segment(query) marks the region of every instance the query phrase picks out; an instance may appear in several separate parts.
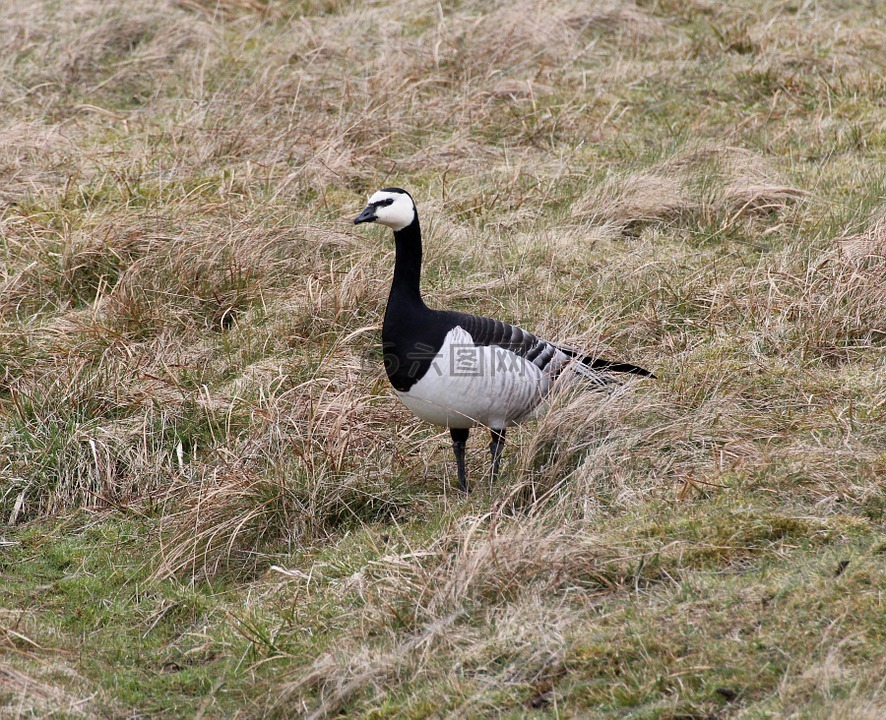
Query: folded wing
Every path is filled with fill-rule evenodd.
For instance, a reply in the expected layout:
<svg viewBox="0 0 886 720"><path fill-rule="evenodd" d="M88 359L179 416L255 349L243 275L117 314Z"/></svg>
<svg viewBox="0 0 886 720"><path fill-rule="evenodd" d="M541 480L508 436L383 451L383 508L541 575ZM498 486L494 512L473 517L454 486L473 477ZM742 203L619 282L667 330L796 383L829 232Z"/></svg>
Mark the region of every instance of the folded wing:
<svg viewBox="0 0 886 720"><path fill-rule="evenodd" d="M561 346L542 339L516 326L495 319L455 312L447 312L452 321L468 332L476 346L497 346L510 351L532 363L554 380L565 370L572 372L594 385L602 387L620 383L611 373L624 373L655 378L652 373L635 365L615 362L583 355L570 348Z"/></svg>

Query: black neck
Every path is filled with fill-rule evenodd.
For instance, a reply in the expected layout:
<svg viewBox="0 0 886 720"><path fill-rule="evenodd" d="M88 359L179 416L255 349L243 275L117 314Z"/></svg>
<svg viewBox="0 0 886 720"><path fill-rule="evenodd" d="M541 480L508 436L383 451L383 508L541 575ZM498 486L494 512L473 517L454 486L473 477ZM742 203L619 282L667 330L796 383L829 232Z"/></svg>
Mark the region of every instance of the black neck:
<svg viewBox="0 0 886 720"><path fill-rule="evenodd" d="M391 383L397 391L406 392L425 375L451 326L440 320L439 313L430 310L423 302L420 291L420 279L422 252L420 227L417 216L410 225L394 233L396 250L394 274L382 328L382 342L386 372Z"/></svg>
<svg viewBox="0 0 886 720"><path fill-rule="evenodd" d="M395 265L391 290L391 299L396 298L400 302L423 305L420 290L420 276L422 257L421 233L417 214L412 223L404 229L394 232L396 253Z"/></svg>

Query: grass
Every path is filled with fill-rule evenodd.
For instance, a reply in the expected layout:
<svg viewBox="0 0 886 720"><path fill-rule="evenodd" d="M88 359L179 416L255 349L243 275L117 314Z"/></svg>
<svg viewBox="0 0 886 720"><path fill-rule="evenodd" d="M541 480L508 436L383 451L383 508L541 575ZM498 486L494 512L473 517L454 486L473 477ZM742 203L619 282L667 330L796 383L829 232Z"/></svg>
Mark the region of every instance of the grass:
<svg viewBox="0 0 886 720"><path fill-rule="evenodd" d="M702 2L368 2L228 0L112 4L13 2L3 16L0 142L0 685L0 717L314 717L877 718L886 713L884 587L886 227L883 20L871 4L746 0L729 6ZM659 376L603 398L577 390L553 398L554 413L510 433L499 484L479 478L489 460L482 442L471 440L468 462L478 482L470 498L456 493L447 436L413 418L392 396L382 371L378 334L394 257L388 233L349 224L369 193L386 184L407 187L417 199L426 237L424 288L430 303L513 320L539 334L650 368Z"/></svg>

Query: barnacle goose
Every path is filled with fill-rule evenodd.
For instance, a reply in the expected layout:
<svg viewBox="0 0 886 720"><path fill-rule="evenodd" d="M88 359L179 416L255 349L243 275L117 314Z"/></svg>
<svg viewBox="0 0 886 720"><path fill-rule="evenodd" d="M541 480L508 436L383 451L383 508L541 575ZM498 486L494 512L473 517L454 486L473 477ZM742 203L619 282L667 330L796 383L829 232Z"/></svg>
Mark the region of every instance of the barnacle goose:
<svg viewBox="0 0 886 720"><path fill-rule="evenodd" d="M385 371L399 398L420 419L450 429L460 490L468 491L465 467L465 448L470 428L479 425L489 428L491 435L492 478L497 477L506 428L530 418L564 370L601 388L619 382L609 373L626 373L654 378L653 374L637 366L585 356L574 350L541 339L517 327L497 320L451 311L429 309L420 294L422 239L416 207L410 194L401 188L385 188L372 195L354 223L378 222L393 229L395 242L395 268L382 328L382 337Z"/></svg>

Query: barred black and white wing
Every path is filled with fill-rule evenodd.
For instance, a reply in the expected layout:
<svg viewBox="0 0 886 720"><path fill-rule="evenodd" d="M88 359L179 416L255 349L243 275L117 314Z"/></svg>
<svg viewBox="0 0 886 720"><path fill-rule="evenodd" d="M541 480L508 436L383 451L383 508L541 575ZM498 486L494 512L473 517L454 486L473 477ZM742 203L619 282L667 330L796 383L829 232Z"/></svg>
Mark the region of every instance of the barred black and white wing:
<svg viewBox="0 0 886 720"><path fill-rule="evenodd" d="M651 373L637 366L582 355L574 350L542 339L516 326L494 319L449 311L448 318L469 333L475 345L501 347L536 365L552 382L565 370L574 373L592 384L602 388L620 381L610 373L625 373L654 377Z"/></svg>

